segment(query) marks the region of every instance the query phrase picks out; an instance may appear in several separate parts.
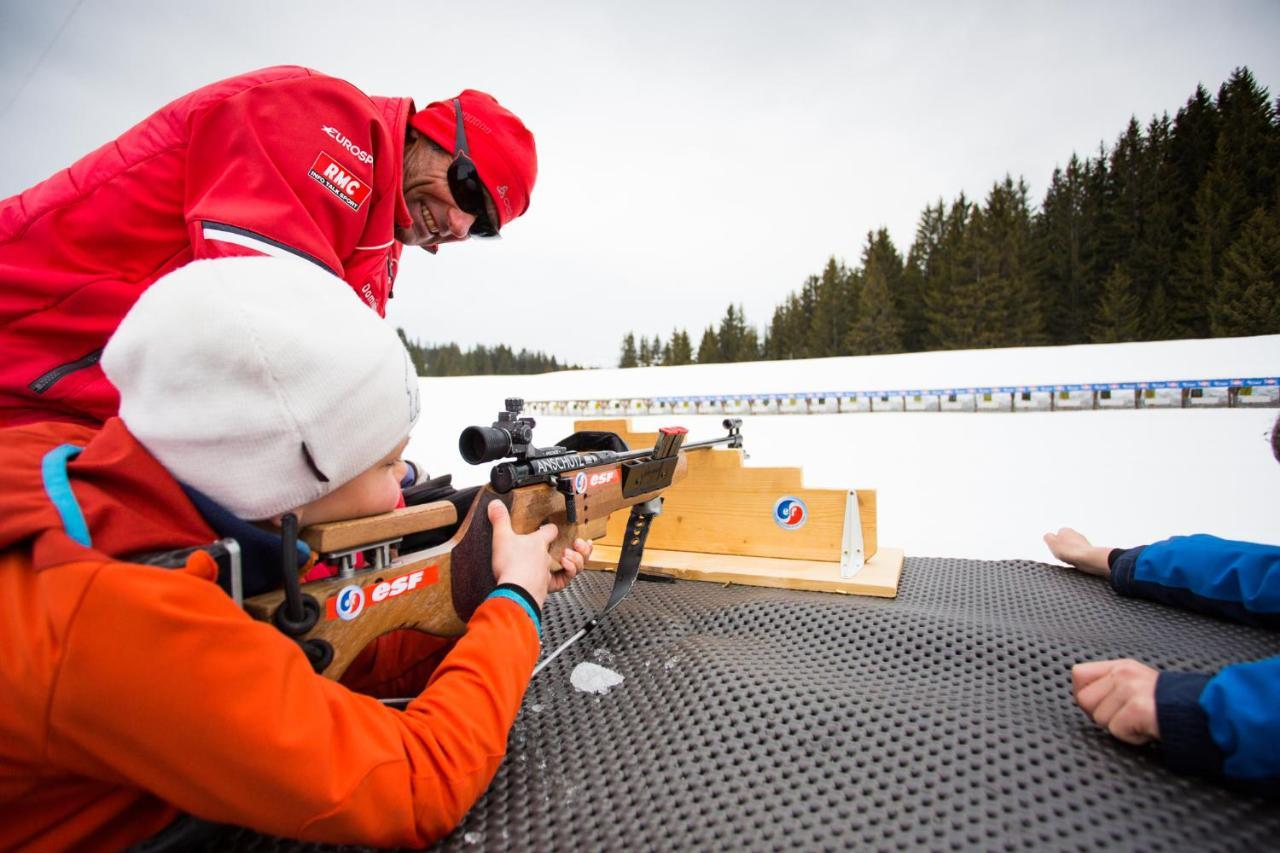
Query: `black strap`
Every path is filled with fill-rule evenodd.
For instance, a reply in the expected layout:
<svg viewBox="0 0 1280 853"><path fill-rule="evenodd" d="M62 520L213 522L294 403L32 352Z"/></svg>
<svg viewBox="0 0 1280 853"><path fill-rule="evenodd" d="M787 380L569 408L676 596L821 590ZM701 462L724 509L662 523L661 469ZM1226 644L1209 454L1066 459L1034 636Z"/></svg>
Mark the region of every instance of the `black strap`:
<svg viewBox="0 0 1280 853"><path fill-rule="evenodd" d="M595 628L606 615L625 599L638 577L644 546L652 519L660 512L663 499L659 497L633 506L631 510L610 596L603 608L576 633L553 651L534 668L534 677L563 652Z"/></svg>
<svg viewBox="0 0 1280 853"><path fill-rule="evenodd" d="M594 621L601 619L616 607L628 594L639 574L644 547L652 520L658 514L647 503L633 505L628 521L624 541L615 573L615 580L609 599Z"/></svg>

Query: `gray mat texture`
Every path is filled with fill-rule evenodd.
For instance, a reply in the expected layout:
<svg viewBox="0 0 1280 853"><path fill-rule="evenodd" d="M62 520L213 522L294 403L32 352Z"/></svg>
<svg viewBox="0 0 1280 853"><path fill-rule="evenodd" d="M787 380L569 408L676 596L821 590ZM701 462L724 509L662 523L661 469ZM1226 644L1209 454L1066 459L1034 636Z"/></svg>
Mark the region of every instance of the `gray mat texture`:
<svg viewBox="0 0 1280 853"><path fill-rule="evenodd" d="M686 582L639 582L628 599L596 630L534 679L510 738L509 753L488 792L438 850L961 850L1265 850L1280 845L1280 801L1167 773L1156 748L1128 748L1092 724L1071 700L1069 666L1087 660L1129 656L1163 669L1213 671L1228 663L1280 654L1280 636L1114 594L1105 581L1039 563L912 558L907 561L898 599L889 600ZM606 598L613 575L589 571L546 607L544 647L549 650L573 633ZM325 849L227 828L207 849ZM625 679L603 695L577 690L569 676L583 661L606 667Z"/></svg>

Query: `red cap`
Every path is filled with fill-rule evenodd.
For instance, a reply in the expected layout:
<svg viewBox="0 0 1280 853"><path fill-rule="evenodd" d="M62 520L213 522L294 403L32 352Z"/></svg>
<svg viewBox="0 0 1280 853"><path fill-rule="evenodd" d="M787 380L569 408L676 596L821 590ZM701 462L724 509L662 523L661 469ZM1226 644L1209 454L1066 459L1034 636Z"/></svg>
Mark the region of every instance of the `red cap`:
<svg viewBox="0 0 1280 853"><path fill-rule="evenodd" d="M498 229L527 211L537 172L536 150L533 136L520 119L502 106L491 96L481 91L468 89L456 96L461 104L468 148L482 182L492 198L499 216ZM456 125L453 99L431 103L410 117L409 124L447 152L453 153Z"/></svg>

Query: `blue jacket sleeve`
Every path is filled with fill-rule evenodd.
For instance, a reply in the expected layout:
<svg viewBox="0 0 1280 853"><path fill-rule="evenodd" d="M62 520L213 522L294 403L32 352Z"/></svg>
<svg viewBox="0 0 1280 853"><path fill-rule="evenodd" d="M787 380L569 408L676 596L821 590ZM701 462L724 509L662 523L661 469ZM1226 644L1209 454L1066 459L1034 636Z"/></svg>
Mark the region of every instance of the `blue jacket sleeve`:
<svg viewBox="0 0 1280 853"><path fill-rule="evenodd" d="M1280 780L1280 656L1259 661L1228 666L1215 675L1199 673L1161 673L1156 690L1158 725L1168 765L1179 772L1226 776L1234 779L1272 782ZM1149 599L1261 627L1280 628L1280 547L1225 540L1205 535L1172 538L1149 546L1111 553L1111 585L1120 593Z"/></svg>
<svg viewBox="0 0 1280 853"><path fill-rule="evenodd" d="M1201 534L1193 536L1175 537L1148 546L1112 553L1110 578L1113 588L1120 594L1145 598L1259 627L1280 629L1280 547L1227 540Z"/></svg>
<svg viewBox="0 0 1280 853"><path fill-rule="evenodd" d="M1199 673L1160 673L1156 690L1157 721L1167 763L1174 771L1204 775L1223 775L1234 779L1271 782L1280 781L1280 656L1259 661L1228 666L1212 677Z"/></svg>

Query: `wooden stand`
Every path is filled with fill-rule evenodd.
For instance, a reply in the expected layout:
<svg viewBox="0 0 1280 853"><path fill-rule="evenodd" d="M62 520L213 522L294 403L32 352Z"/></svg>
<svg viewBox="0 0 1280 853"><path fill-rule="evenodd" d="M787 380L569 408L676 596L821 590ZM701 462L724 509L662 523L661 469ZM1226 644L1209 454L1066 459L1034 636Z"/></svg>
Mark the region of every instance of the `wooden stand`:
<svg viewBox="0 0 1280 853"><path fill-rule="evenodd" d="M805 489L799 468L744 468L742 450L712 449L687 453L689 477L666 491L663 510L650 529L642 566L645 571L694 580L887 597L896 597L904 556L902 549L879 549L876 534L876 498L874 490ZM627 518L615 512L604 538L597 540L590 568L615 568ZM627 420L577 420L574 429L610 431L618 434L633 448L652 447L657 433L636 433ZM805 503L805 521L797 527L785 528L774 521L775 504L789 496Z"/></svg>

